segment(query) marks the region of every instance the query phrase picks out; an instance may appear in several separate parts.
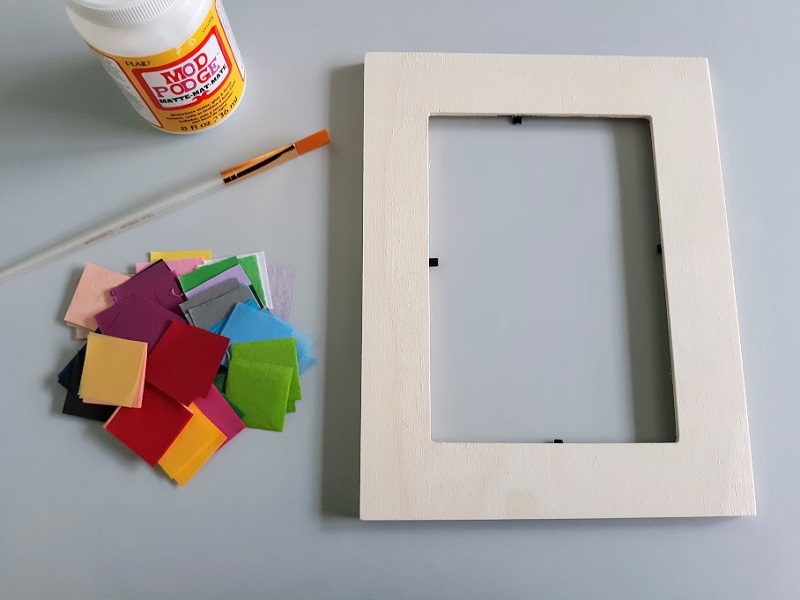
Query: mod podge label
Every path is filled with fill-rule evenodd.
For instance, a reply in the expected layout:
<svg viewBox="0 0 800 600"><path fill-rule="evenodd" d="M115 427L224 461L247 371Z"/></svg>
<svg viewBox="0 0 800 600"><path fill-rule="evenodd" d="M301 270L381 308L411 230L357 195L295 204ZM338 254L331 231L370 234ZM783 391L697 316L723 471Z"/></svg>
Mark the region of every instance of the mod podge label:
<svg viewBox="0 0 800 600"><path fill-rule="evenodd" d="M104 67L115 80L139 114L154 126L173 133L190 133L213 126L230 114L240 101L245 86L245 73L241 58L221 3L215 2L199 30L179 47L157 55L141 57L120 57L94 50L102 55Z"/></svg>

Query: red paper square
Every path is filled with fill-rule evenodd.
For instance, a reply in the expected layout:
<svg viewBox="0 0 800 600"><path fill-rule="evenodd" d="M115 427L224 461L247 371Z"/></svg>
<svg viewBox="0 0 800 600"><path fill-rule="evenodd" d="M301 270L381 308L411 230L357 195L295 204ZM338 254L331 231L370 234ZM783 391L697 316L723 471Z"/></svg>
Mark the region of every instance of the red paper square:
<svg viewBox="0 0 800 600"><path fill-rule="evenodd" d="M207 396L229 344L230 339L181 322L176 321L171 324L148 358L146 370L146 381L164 393L187 406L196 398Z"/></svg>
<svg viewBox="0 0 800 600"><path fill-rule="evenodd" d="M145 385L141 408L130 408L120 407L103 426L111 433L143 459L151 466L155 466L192 417L192 413L189 409L150 386Z"/></svg>

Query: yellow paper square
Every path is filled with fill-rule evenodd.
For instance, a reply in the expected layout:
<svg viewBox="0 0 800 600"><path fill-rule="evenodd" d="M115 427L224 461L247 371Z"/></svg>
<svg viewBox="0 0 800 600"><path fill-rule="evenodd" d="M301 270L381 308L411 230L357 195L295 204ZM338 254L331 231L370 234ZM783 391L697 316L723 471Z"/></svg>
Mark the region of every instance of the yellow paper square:
<svg viewBox="0 0 800 600"><path fill-rule="evenodd" d="M133 341L94 333L90 333L87 340L86 357L78 394L86 403L114 405L135 408L140 407L143 392L147 346L144 342Z"/></svg>
<svg viewBox="0 0 800 600"><path fill-rule="evenodd" d="M204 415L193 402L189 407L193 414L189 422L178 436L158 463L171 479L175 480L180 485L185 485L223 444L226 439L225 435Z"/></svg>
<svg viewBox="0 0 800 600"><path fill-rule="evenodd" d="M185 251L150 251L150 261L153 262L163 259L164 260L175 260L200 257L204 260L212 260L212 250L187 250Z"/></svg>

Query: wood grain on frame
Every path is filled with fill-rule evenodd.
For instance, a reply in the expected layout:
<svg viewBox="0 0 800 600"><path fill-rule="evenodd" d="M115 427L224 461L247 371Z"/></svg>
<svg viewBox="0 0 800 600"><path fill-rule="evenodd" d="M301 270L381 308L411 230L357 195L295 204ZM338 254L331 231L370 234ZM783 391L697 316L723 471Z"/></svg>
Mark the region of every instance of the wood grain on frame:
<svg viewBox="0 0 800 600"><path fill-rule="evenodd" d="M753 515L755 502L741 356L722 179L708 66L706 59L573 56L531 56L383 53L366 55L365 78L361 473L360 518L372 520L593 518ZM430 381L428 121L431 116L483 116L514 115L646 118L651 121L662 237L678 439L675 443L617 444L434 443L431 439Z"/></svg>

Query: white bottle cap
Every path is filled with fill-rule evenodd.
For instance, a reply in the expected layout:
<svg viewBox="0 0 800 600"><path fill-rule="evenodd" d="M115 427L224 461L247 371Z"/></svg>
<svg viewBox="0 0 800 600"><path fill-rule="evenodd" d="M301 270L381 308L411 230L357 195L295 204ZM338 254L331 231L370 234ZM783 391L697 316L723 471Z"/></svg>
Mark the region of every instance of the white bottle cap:
<svg viewBox="0 0 800 600"><path fill-rule="evenodd" d="M66 0L67 6L78 15L98 25L104 26L121 27L141 24L154 18L171 6L177 0Z"/></svg>

